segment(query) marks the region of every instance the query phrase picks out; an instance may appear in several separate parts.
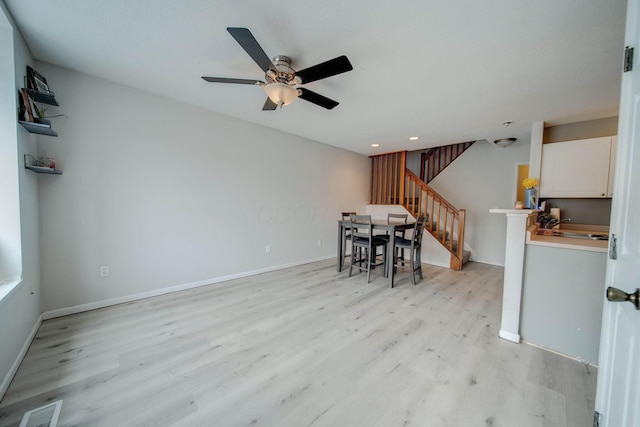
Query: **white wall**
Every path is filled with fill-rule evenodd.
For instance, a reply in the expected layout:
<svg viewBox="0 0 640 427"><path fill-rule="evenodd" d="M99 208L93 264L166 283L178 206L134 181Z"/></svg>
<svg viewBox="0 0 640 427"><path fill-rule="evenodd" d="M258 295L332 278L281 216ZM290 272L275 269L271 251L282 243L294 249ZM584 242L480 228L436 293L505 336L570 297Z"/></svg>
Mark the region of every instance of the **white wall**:
<svg viewBox="0 0 640 427"><path fill-rule="evenodd" d="M63 112L70 118L54 119L53 126L59 133L57 141L40 144L65 172L62 176L45 176L40 180L41 248L41 269L45 311L133 295L298 262L336 256L336 220L342 210L363 208L368 198L370 160L364 156L213 113L131 88L40 62L37 66L62 105L50 113ZM99 277L99 265L110 265L110 277ZM271 253L265 253L265 245L271 245Z"/></svg>
<svg viewBox="0 0 640 427"><path fill-rule="evenodd" d="M24 353L28 347L32 334L39 323L40 305L38 228L38 198L37 177L22 167L22 154L35 150L35 138L18 126L16 109L17 91L22 85L23 77L26 71L26 64L31 62L31 55L19 32L12 30L13 22L9 16L8 23L4 19L3 13L8 14L4 3L0 1L0 43L10 43L13 51L13 60L7 58L3 52L0 76L0 84L2 93L0 97L2 129L13 136L0 138L2 168L4 173L11 171L7 178L3 177L2 187L3 209L12 209L14 217L8 221L8 228L3 228L3 240L6 230L12 237L12 245L18 248L18 254L13 253L9 263L11 276L17 275L22 277L17 286L0 301L0 399L6 389ZM3 227L7 226L7 217L2 216ZM15 61L15 69L9 70L6 66L14 67ZM8 104L11 111L4 111ZM15 212L19 212L19 218L15 218ZM12 183L8 187L6 179ZM5 89L11 92L5 95Z"/></svg>
<svg viewBox="0 0 640 427"><path fill-rule="evenodd" d="M513 207L516 176L515 163L527 162L529 158L529 144L521 141L530 141L528 137L518 137L518 142L507 148L496 147L485 141L478 141L435 178L430 185L458 209L466 209L465 248L471 251L471 260L491 264L504 266L506 229L504 215L491 215L488 210L495 207L506 208ZM428 256L422 259L429 262Z"/></svg>

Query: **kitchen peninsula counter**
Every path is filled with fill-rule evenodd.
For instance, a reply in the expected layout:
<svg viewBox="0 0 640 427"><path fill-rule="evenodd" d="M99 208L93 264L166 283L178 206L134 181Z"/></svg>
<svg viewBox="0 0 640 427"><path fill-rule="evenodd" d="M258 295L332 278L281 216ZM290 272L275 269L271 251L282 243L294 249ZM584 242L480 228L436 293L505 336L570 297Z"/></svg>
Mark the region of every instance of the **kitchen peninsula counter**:
<svg viewBox="0 0 640 427"><path fill-rule="evenodd" d="M541 235L537 234L539 229L537 223L527 227L526 240L526 245L534 245L578 250L607 253L608 248L608 240L599 240L583 239L550 235ZM609 234L609 226L578 224L562 224L561 228L548 230L551 234L555 231L565 231L588 234Z"/></svg>
<svg viewBox="0 0 640 427"><path fill-rule="evenodd" d="M537 223L527 227L526 248L524 260L521 318L521 336L524 341L536 344L595 365L598 365L598 357L602 310L604 295L608 240L596 240L537 234L538 228ZM608 235L609 228L605 226L570 224L565 227L549 231Z"/></svg>
<svg viewBox="0 0 640 427"><path fill-rule="evenodd" d="M503 284L503 301L500 337L516 343L523 341L536 345L597 365L602 311L604 296L608 241L544 235L537 235L538 225L536 221L539 211L494 208L489 213L506 215L505 269ZM591 234L608 234L609 227L562 223L557 231Z"/></svg>

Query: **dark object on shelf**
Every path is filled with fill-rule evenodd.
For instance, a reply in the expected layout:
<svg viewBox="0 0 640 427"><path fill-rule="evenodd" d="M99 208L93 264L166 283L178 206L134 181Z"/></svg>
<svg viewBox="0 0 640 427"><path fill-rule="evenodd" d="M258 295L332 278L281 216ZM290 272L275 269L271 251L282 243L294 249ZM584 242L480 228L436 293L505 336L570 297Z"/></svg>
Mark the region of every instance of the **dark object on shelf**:
<svg viewBox="0 0 640 427"><path fill-rule="evenodd" d="M24 155L25 168L34 172L44 174L51 174L60 175L64 172L58 169L52 168L48 165L29 154ZM30 161L27 160L29 157Z"/></svg>
<svg viewBox="0 0 640 427"><path fill-rule="evenodd" d="M29 95L33 101L47 104L52 105L58 106L60 105L55 98L55 93L50 91L46 92L43 92L31 89L26 89Z"/></svg>
<svg viewBox="0 0 640 427"><path fill-rule="evenodd" d="M52 129L50 124L23 121L19 121L20 125L22 125L28 132L38 134L56 137L58 136L58 133ZM42 118L37 120L43 120Z"/></svg>
<svg viewBox="0 0 640 427"><path fill-rule="evenodd" d="M26 86L30 97L33 101L53 105L59 106L59 103L55 99L55 93L51 91L45 78L39 73L31 67L27 66Z"/></svg>
<svg viewBox="0 0 640 427"><path fill-rule="evenodd" d="M27 65L27 85L29 89L36 91L45 93L49 92L49 88L46 79L39 73L31 67Z"/></svg>
<svg viewBox="0 0 640 427"><path fill-rule="evenodd" d="M19 118L20 118L27 122L34 122L33 112L30 100L26 89L22 88L20 91L21 96L20 97L20 105Z"/></svg>

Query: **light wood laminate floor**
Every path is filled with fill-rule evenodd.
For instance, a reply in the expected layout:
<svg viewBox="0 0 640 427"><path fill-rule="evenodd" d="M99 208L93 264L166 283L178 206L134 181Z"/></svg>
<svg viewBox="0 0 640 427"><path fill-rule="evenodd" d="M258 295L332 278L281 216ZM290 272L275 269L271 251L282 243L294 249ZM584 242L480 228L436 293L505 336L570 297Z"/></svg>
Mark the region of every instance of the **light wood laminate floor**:
<svg viewBox="0 0 640 427"><path fill-rule="evenodd" d="M334 261L319 262L43 322L0 407L0 425L17 425L25 411L64 398L59 426L119 426L462 426L590 426L593 413L596 375L594 367L527 345L511 343L498 338L503 268L471 262L460 272L424 265L425 279L412 287L408 273L398 272L396 287L390 290L376 269L369 285L364 274L336 273Z"/></svg>

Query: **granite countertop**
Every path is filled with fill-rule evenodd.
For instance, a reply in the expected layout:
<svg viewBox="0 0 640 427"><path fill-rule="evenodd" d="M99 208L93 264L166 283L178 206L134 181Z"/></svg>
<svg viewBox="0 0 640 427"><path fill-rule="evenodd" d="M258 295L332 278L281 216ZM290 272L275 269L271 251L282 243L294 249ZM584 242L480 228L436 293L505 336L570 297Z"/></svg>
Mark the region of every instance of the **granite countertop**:
<svg viewBox="0 0 640 427"><path fill-rule="evenodd" d="M526 244L561 248L568 249L591 251L607 253L608 248L608 240L596 240L575 238L549 235L537 235L539 227L537 223L527 228L526 239ZM609 234L609 226L582 224L568 224L564 223L558 228L549 230L549 233L560 231L564 231L583 234Z"/></svg>

